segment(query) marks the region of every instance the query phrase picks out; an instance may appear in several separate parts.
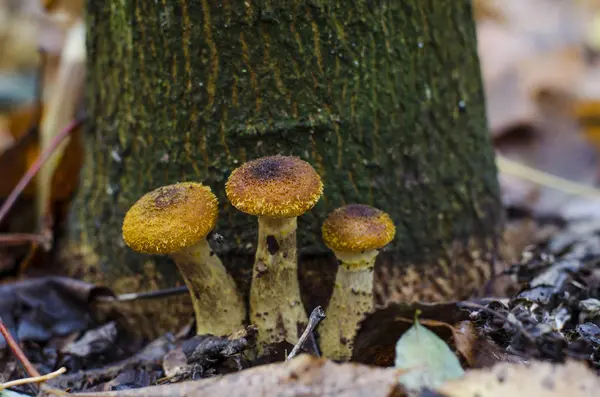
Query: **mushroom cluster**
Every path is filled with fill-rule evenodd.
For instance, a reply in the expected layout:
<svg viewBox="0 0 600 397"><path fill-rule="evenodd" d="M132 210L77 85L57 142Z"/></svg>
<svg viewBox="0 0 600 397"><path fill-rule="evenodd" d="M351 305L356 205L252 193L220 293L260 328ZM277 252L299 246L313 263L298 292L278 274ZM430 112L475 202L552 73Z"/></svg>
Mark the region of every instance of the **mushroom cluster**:
<svg viewBox="0 0 600 397"><path fill-rule="evenodd" d="M232 205L240 211L258 217L258 238L249 299L249 321L258 328L257 341L259 349L269 344L285 341L295 344L307 325L308 319L301 298L298 277L296 236L297 218L314 207L324 191L321 178L310 164L296 157L278 155L259 158L248 162L233 171L226 183L225 193ZM209 187L199 183L185 182L161 187L142 196L128 211L123 222L122 233L125 243L133 250L147 254L168 255L174 260L189 291L195 312L197 334L229 335L243 327L247 316L246 308L235 282L209 244L206 237L215 227L218 215L218 200ZM373 270L378 251L395 237L394 223L386 213L367 205L351 204L334 210L322 225L323 240L338 259L339 266L333 293L326 311L326 318L319 327L320 346L325 356L338 360L350 359L358 322L373 309Z"/></svg>

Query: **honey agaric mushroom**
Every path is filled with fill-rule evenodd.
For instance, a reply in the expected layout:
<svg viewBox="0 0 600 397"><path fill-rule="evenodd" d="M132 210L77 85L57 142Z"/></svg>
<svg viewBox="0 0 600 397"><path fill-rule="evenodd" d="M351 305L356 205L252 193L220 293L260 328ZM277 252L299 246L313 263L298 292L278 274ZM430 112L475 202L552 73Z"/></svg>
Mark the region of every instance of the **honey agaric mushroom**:
<svg viewBox="0 0 600 397"><path fill-rule="evenodd" d="M186 182L161 187L144 195L130 208L125 217L122 228L123 239L127 245L135 251L148 254L169 255L177 265L190 293L195 313L197 334L212 334L218 336L228 335L243 327L246 313L244 304L233 279L210 247L206 237L215 226L218 215L218 200L209 187L198 183Z"/></svg>
<svg viewBox="0 0 600 397"><path fill-rule="evenodd" d="M336 276L334 289L326 311L327 316L319 326L320 344L323 355L335 360L347 360L351 358L354 339L358 325L362 318L373 309L373 272L376 258L380 249L392 241L395 235L395 226L388 214L370 206L359 204L352 204L335 209L322 224L322 235L324 243L333 251L340 264Z"/></svg>
<svg viewBox="0 0 600 397"><path fill-rule="evenodd" d="M257 342L261 345L279 342L285 340L293 344L297 341L307 323L307 316L301 300L297 271L297 254L296 239L297 217L311 209L322 195L323 185L319 176L310 164L296 157L278 155L260 158L246 163L233 171L226 184L226 193L233 206L245 213L258 216L258 240L250 294L250 320L258 329Z"/></svg>

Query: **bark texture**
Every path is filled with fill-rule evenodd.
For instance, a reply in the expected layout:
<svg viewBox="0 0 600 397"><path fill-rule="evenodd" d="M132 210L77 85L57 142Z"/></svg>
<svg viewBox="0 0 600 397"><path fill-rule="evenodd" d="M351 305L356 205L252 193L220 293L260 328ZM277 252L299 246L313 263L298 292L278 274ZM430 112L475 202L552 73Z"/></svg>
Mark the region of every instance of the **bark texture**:
<svg viewBox="0 0 600 397"><path fill-rule="evenodd" d="M330 293L335 275L335 260L320 241L320 225L328 212L345 203L365 203L388 212L397 225L397 238L380 257L377 294L380 299L454 297L479 285L490 273L490 257L501 222L497 180L492 149L487 131L470 1L397 0L282 0L278 1L204 0L91 0L87 2L89 60L87 97L88 127L86 161L77 198L69 218L70 251L85 257L71 271L94 281L107 283L120 292L171 285L179 280L171 265L157 258L144 257L125 248L120 235L121 222L128 207L145 192L170 182L192 180L209 184L220 199L222 211L216 231L226 238L218 253L234 272L251 267L257 240L256 219L233 209L225 199L224 184L231 170L247 160L278 153L298 155L312 164L325 182L325 194L314 209L298 219L298 242L301 249L301 281L318 295ZM321 275L322 266L332 268Z"/></svg>

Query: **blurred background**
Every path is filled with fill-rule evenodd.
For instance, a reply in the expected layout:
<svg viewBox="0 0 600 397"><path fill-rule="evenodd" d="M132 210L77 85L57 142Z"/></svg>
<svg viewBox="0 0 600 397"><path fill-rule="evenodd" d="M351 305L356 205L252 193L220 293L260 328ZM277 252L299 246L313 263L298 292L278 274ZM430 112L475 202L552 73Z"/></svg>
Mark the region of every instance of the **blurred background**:
<svg viewBox="0 0 600 397"><path fill-rule="evenodd" d="M600 120L600 0L473 0L478 36L478 48L486 96L489 131L498 155L503 201L512 212L552 218L600 218L600 192L595 188L599 180ZM38 155L58 133L60 120L70 120L82 97L84 60L83 0L0 0L0 197L5 198ZM40 174L38 181L27 188L23 197L39 201L40 189L51 186L41 199L51 202L69 194L76 184L79 154L76 141L58 150L56 165L50 172ZM16 220L10 217L10 222L27 222L25 213ZM11 230L23 228L2 226Z"/></svg>

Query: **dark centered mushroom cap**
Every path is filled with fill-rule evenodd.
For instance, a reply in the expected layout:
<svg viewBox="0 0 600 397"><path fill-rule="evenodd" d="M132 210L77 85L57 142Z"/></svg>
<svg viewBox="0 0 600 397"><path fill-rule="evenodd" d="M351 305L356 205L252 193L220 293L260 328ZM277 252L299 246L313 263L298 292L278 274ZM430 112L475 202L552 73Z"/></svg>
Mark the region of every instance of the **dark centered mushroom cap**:
<svg viewBox="0 0 600 397"><path fill-rule="evenodd" d="M161 187L145 194L130 208L125 217L122 228L123 239L128 246L137 252L152 254L168 254L193 245L208 234L215 226L218 214L218 200L209 187L198 183L186 182Z"/></svg>
<svg viewBox="0 0 600 397"><path fill-rule="evenodd" d="M233 206L243 212L257 216L265 216L277 218L297 217L308 211L317 203L323 192L323 185L319 176L310 164L296 157L276 155L264 157L247 162L233 171L226 184L226 193Z"/></svg>
<svg viewBox="0 0 600 397"><path fill-rule="evenodd" d="M335 251L346 252L359 252L382 248L393 240L395 233L395 227L392 220L387 213L367 205L357 204L352 204L335 209L327 218L322 225L322 234L324 243L331 249Z"/></svg>

